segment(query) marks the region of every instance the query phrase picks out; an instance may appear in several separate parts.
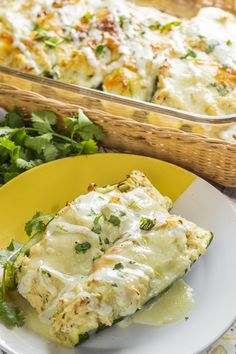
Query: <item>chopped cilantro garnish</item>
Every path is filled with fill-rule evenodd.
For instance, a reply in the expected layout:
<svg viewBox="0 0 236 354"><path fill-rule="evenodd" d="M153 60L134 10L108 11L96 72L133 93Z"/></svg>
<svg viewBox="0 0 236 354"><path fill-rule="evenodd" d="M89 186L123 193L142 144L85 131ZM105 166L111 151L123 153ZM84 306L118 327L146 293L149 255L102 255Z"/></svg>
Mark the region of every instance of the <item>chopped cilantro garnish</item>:
<svg viewBox="0 0 236 354"><path fill-rule="evenodd" d="M188 50L186 54L180 57L180 59L187 59L189 57L196 58L197 56L197 54L192 50Z"/></svg>
<svg viewBox="0 0 236 354"><path fill-rule="evenodd" d="M163 275L157 270L155 268L155 274L158 278L163 279Z"/></svg>
<svg viewBox="0 0 236 354"><path fill-rule="evenodd" d="M146 245L147 245L147 238L145 237L141 237L141 241Z"/></svg>
<svg viewBox="0 0 236 354"><path fill-rule="evenodd" d="M56 228L59 229L61 231L65 232L69 232L69 231L65 226L58 224L57 223Z"/></svg>
<svg viewBox="0 0 236 354"><path fill-rule="evenodd" d="M154 220L148 219L150 218L141 217L140 221L140 225L139 226L141 230L145 230L147 231L152 229L155 225L156 224L152 221Z"/></svg>
<svg viewBox="0 0 236 354"><path fill-rule="evenodd" d="M120 27L123 27L127 22L128 24L129 20L126 16L122 15L120 16L119 17L119 21Z"/></svg>
<svg viewBox="0 0 236 354"><path fill-rule="evenodd" d="M215 49L220 43L217 41L213 41L209 44L208 44L205 50L207 54L208 54L212 53Z"/></svg>
<svg viewBox="0 0 236 354"><path fill-rule="evenodd" d="M221 68L224 70L230 69L230 68L227 64L223 64Z"/></svg>
<svg viewBox="0 0 236 354"><path fill-rule="evenodd" d="M226 43L227 46L231 46L232 45L232 41L231 40L227 40Z"/></svg>
<svg viewBox="0 0 236 354"><path fill-rule="evenodd" d="M45 230L48 224L53 218L53 216L46 215L46 216L44 215L40 212L36 212L36 213L32 218L32 219L28 221L25 225L25 230L27 235L31 237L33 235L36 233L43 233Z"/></svg>
<svg viewBox="0 0 236 354"><path fill-rule="evenodd" d="M51 276L50 272L45 269L41 269L42 274L47 276L47 277L51 278Z"/></svg>
<svg viewBox="0 0 236 354"><path fill-rule="evenodd" d="M181 22L177 21L172 21L174 22L171 22L161 26L160 29L161 32L170 30L173 28L171 27L176 27L181 25Z"/></svg>
<svg viewBox="0 0 236 354"><path fill-rule="evenodd" d="M39 26L38 28L38 31L35 33L34 38L35 39L41 40L42 39L46 40L51 38L50 34L44 30L42 28L41 30Z"/></svg>
<svg viewBox="0 0 236 354"><path fill-rule="evenodd" d="M136 262L131 260L130 262L129 260L129 264L135 264Z"/></svg>
<svg viewBox="0 0 236 354"><path fill-rule="evenodd" d="M105 244L109 245L110 243L109 239L107 238L105 238L104 241Z"/></svg>
<svg viewBox="0 0 236 354"><path fill-rule="evenodd" d="M210 86L215 88L220 95L222 96L226 96L230 91L228 87L223 83L213 82L215 83L211 83Z"/></svg>
<svg viewBox="0 0 236 354"><path fill-rule="evenodd" d="M93 226L92 231L96 233L96 234L100 234L102 229L101 230L101 226L99 222L101 217L102 217L102 215L98 215L97 218L96 216L93 222Z"/></svg>
<svg viewBox="0 0 236 354"><path fill-rule="evenodd" d="M114 265L113 269L116 270L120 270L124 268L123 264L122 263L118 263Z"/></svg>
<svg viewBox="0 0 236 354"><path fill-rule="evenodd" d="M150 29L155 30L159 30L161 27L162 26L160 22L158 21L155 22L150 25L149 26Z"/></svg>
<svg viewBox="0 0 236 354"><path fill-rule="evenodd" d="M84 15L84 17L85 19L90 20L94 17L94 15L88 12Z"/></svg>
<svg viewBox="0 0 236 354"><path fill-rule="evenodd" d="M142 208L135 202L137 201L132 201L128 206L128 207L134 209L139 210Z"/></svg>
<svg viewBox="0 0 236 354"><path fill-rule="evenodd" d="M77 253L81 253L82 251L83 255L87 250L91 248L91 244L90 243L86 241L86 242L81 243L77 243L75 247L76 254Z"/></svg>
<svg viewBox="0 0 236 354"><path fill-rule="evenodd" d="M120 215L121 217L126 215L126 213L122 211L120 211Z"/></svg>
<svg viewBox="0 0 236 354"><path fill-rule="evenodd" d="M25 255L29 250L29 249L42 239L42 233L47 225L50 221L52 217L44 217L43 219L42 213L38 212L34 216L26 225L25 230L26 228L27 233L31 238L26 244L22 244L13 240L8 247L4 249L0 249L0 263L3 269L3 273L1 282L0 301L0 321L7 326L11 327L18 326L22 326L24 322L23 314L21 312L18 308L11 305L6 302L6 296L7 291L11 289L15 289L16 285L15 279L16 271L19 266L18 261L19 257ZM46 274L50 277L51 275L45 270L42 269L42 274ZM20 267L19 270L20 273Z"/></svg>
<svg viewBox="0 0 236 354"><path fill-rule="evenodd" d="M46 46L54 48L56 47L63 42L63 39L58 37L54 37L50 38L46 40L44 41L46 42L44 42Z"/></svg>
<svg viewBox="0 0 236 354"><path fill-rule="evenodd" d="M129 79L128 82L129 93L132 98L134 95L134 88L133 81Z"/></svg>
<svg viewBox="0 0 236 354"><path fill-rule="evenodd" d="M107 49L107 46L104 44L101 43L97 45L96 49L96 53L97 55L101 55L105 53Z"/></svg>
<svg viewBox="0 0 236 354"><path fill-rule="evenodd" d="M158 21L154 22L153 24L149 25L149 28L153 30L159 30L161 32L168 31L172 29L172 27L176 27L181 25L181 22L177 21L170 22L166 24L163 25Z"/></svg>
<svg viewBox="0 0 236 354"><path fill-rule="evenodd" d="M120 224L120 220L117 216L113 215L111 215L108 221L110 223L114 225L115 226L119 226Z"/></svg>
<svg viewBox="0 0 236 354"><path fill-rule="evenodd" d="M119 286L115 283L110 284L113 286L111 287L117 287Z"/></svg>

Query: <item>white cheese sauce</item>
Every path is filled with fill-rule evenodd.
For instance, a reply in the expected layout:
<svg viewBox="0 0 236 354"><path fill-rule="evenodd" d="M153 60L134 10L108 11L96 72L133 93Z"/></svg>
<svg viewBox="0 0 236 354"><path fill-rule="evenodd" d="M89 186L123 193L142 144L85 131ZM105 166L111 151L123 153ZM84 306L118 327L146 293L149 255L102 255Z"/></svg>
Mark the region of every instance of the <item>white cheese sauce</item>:
<svg viewBox="0 0 236 354"><path fill-rule="evenodd" d="M158 299L153 303L145 307L132 316L124 320L117 324L118 327L125 328L132 324L140 324L154 326L159 326L186 318L187 319L192 307L194 303L193 289L185 282L183 280L179 280L165 293Z"/></svg>
<svg viewBox="0 0 236 354"><path fill-rule="evenodd" d="M49 75L59 80L88 87L101 88L105 91L138 99L145 100L200 114L219 115L235 113L236 84L235 76L236 64L236 20L234 16L218 8L204 8L192 19L175 17L151 7L140 6L140 3L150 5L145 1L138 1L139 5L125 0L102 0L96 1L86 0L65 2L62 7L57 7L53 1L47 0L27 3L23 0L4 2L0 12L0 31L8 35L0 39L1 56L0 64L5 65L37 75ZM234 71L227 74L217 76L217 70L223 67ZM46 41L51 38L58 39L58 44L48 45ZM42 29L47 37L39 39L35 35ZM163 0L157 5L163 8ZM70 33L69 37L65 34L67 29ZM166 25L171 25L166 29L161 27Z"/></svg>
<svg viewBox="0 0 236 354"><path fill-rule="evenodd" d="M179 320L187 319L194 303L193 289L188 284L182 280L179 280L166 292L158 299L150 305L147 305L145 309L140 310L130 317L118 323L116 326L120 328L126 328L133 324L139 324L151 326L160 326L169 323L175 322ZM48 340L56 342L56 338L50 333L50 323L43 322L35 310L31 307L27 301L18 294L13 295L14 304L20 308L23 312L25 317L25 327Z"/></svg>

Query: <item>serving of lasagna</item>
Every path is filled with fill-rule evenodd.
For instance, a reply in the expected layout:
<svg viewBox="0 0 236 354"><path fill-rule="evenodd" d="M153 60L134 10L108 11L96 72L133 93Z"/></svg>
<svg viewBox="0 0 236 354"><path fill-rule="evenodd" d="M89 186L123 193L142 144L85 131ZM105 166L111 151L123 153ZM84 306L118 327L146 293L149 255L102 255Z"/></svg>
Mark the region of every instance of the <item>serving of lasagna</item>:
<svg viewBox="0 0 236 354"><path fill-rule="evenodd" d="M192 19L180 19L150 7L142 7L124 0L40 0L36 2L31 0L2 0L0 12L0 65L10 67L21 71L91 88L101 89L107 92L156 103L196 113L211 115L222 115L236 112L236 20L233 15L216 8L204 8Z"/></svg>
<svg viewBox="0 0 236 354"><path fill-rule="evenodd" d="M185 274L199 257L204 254L212 239L212 233L183 218L169 213L172 203L170 199L161 195L144 174L138 171L133 171L124 182L100 188L90 185L88 193L77 198L60 211L48 225L41 240L36 244L18 261L16 278L18 291L37 311L40 321L47 323L54 338L62 344L75 345L102 327L109 326L123 318L132 315L151 299L159 295Z"/></svg>

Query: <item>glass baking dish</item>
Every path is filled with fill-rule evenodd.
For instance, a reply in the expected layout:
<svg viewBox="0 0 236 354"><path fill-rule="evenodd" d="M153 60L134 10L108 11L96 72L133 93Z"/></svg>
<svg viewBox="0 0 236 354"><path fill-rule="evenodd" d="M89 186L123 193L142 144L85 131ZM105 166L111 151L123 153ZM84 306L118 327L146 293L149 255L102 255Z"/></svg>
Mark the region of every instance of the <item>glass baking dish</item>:
<svg viewBox="0 0 236 354"><path fill-rule="evenodd" d="M162 127L180 130L189 133L199 134L211 138L222 139L230 143L236 143L236 114L221 116L210 116L191 113L160 105L119 96L92 89L82 87L53 80L34 76L3 67L0 67L0 82L16 87L22 90L31 91L49 98L64 102L78 105L85 109L101 111L114 117L119 116L130 118L142 123L146 123ZM141 5L158 7L156 8L176 16L187 17L193 17L202 6L216 6L236 14L236 2L233 0L179 0L175 1L171 0L129 0Z"/></svg>
<svg viewBox="0 0 236 354"><path fill-rule="evenodd" d="M114 95L93 89L90 89L45 78L38 77L0 66L0 82L24 90L31 91L46 97L63 102L78 105L87 110L97 110L115 117L120 116L133 119L142 123L146 123L162 127L177 129L190 133L194 133L213 138L223 139L236 144L236 138L231 138L234 134L234 129L236 134L236 114L215 117L190 113L159 105ZM230 132L229 136L226 135Z"/></svg>

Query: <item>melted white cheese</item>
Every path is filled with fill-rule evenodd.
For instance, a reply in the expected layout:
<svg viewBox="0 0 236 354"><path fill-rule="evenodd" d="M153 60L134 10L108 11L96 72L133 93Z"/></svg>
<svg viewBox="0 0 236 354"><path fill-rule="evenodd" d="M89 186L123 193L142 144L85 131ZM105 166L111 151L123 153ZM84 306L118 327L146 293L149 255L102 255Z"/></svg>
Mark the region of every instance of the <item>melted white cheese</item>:
<svg viewBox="0 0 236 354"><path fill-rule="evenodd" d="M236 21L235 16L216 8L203 8L198 15L190 20L177 18L150 7L142 7L123 0L105 0L93 1L89 0L67 1L60 6L49 0L30 2L25 6L27 0L4 2L0 12L0 33L4 34L0 40L1 55L0 64L38 75L49 75L66 82L94 88L103 86L104 91L148 101L202 114L215 115L235 113L235 105L231 103L236 94L235 70L229 75L217 76L212 67L216 69L229 67L231 71L236 69L236 41L235 37ZM50 38L59 39L59 43L51 46L44 43ZM195 53L197 58L189 57L180 62L180 58L185 56L190 50ZM37 39L37 31L45 31L46 38ZM175 24L163 30L159 27L171 23ZM158 81L156 92L152 98L156 81Z"/></svg>
<svg viewBox="0 0 236 354"><path fill-rule="evenodd" d="M22 268L18 275L18 289L21 294L29 300L32 306L36 308L38 312L46 311L43 317L50 317L62 295L66 297L71 295L66 294L77 284L83 281L83 277L89 274L93 266L94 259L99 258L105 251L109 247L126 233L131 233L138 229L141 216L144 216L161 219L165 213L165 207L169 205L169 199L161 196L157 191L153 190L152 194L148 195L146 187L137 187L123 194L113 186L109 192L105 189L98 189L80 197L59 212L55 219L51 222L47 228L45 236L42 240L31 249L29 258L25 257L22 262ZM76 252L76 246L87 242L89 243L89 248L84 252ZM116 226L109 221L112 216L117 218L120 224ZM94 232L95 221L97 217L100 230Z"/></svg>

